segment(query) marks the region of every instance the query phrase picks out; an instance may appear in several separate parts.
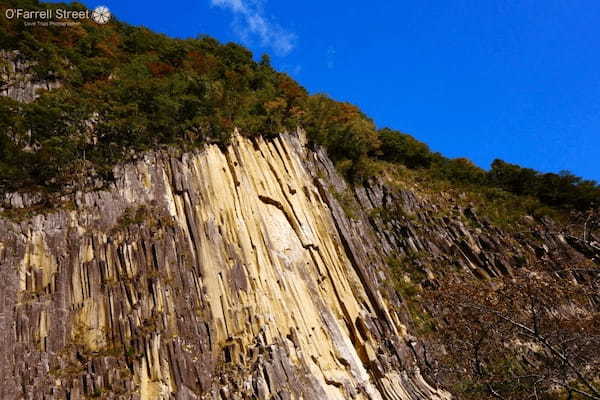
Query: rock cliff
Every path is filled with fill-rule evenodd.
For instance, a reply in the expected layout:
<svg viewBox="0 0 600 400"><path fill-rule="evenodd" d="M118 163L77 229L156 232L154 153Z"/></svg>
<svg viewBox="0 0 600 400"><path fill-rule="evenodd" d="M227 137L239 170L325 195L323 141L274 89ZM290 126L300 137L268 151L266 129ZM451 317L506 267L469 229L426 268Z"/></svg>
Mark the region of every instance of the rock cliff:
<svg viewBox="0 0 600 400"><path fill-rule="evenodd" d="M148 153L132 163L116 168L116 179L107 190L76 193L67 207L18 222L0 219L0 399L63 399L103 398L121 399L448 399L448 393L432 387L423 379L414 360L415 348L399 298L390 288L385 256L406 246L425 247L400 228L390 231L371 211L390 199L383 186L361 187L352 192L353 204L363 204L353 216L344 209L339 193L351 192L324 153L308 149L301 132L269 140L238 137L225 150L211 144L201 150L176 156L165 151ZM29 203L25 196L15 195L8 199L17 206ZM405 193L405 204L418 200Z"/></svg>
<svg viewBox="0 0 600 400"><path fill-rule="evenodd" d="M15 51L9 52L0 49L0 96L10 97L14 100L26 103L30 103L37 98L39 90L49 90L57 88L61 86L60 82L56 79L51 79L37 80L33 79L32 64L21 57L19 53Z"/></svg>

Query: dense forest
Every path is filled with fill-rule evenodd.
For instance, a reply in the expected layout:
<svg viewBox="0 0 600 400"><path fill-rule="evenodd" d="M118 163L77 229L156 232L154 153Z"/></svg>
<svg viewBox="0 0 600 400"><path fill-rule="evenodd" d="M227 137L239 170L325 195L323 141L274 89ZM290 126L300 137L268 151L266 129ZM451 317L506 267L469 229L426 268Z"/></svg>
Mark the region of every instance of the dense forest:
<svg viewBox="0 0 600 400"><path fill-rule="evenodd" d="M419 171L432 178L498 195L524 196L535 209L545 208L586 210L600 203L600 188L596 182L585 180L568 173L542 173L496 159L488 172L463 158L450 159L431 151L427 145L406 134L388 128L377 129L373 121L354 105L336 101L323 94L312 95L287 75L272 68L267 54L256 61L252 53L243 47L232 43L222 44L207 36L181 40L154 33L145 28L131 26L113 19L109 24L101 25L88 21L69 28L48 26L25 26L22 20L0 19L0 48L30 65L33 81L59 81L61 88L43 92L33 103L23 104L6 97L0 97L0 192L31 190L53 193L63 191L80 178L92 174L103 179L110 179L113 166L138 152L167 145L187 148L209 142L226 145L236 127L245 136L261 135L267 137L303 126L312 144L324 146L350 180L366 178L375 171L374 165L381 161ZM36 0L8 0L0 8L18 7L30 9L58 8L85 9L81 4L43 4ZM0 81L0 85L5 86L10 82Z"/></svg>

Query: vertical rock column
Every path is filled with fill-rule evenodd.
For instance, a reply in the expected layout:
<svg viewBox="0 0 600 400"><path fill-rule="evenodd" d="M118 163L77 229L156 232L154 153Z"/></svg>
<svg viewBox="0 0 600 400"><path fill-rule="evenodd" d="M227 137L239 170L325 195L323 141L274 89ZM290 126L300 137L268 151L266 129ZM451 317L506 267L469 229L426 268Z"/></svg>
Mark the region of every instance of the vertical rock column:
<svg viewBox="0 0 600 400"><path fill-rule="evenodd" d="M94 397L129 399L273 398L288 399L422 399L447 397L423 382L404 343L405 329L385 289L385 271L375 237L363 213L353 220L347 216L327 187L341 182L326 156L308 150L301 135L285 135L270 141L237 137L225 151L213 146L177 158L161 152L147 154L140 161L116 169L117 180L109 190L77 194L76 208L39 216L20 223L0 221L0 301L0 342L9 352L0 368L0 393L17 398L78 398Z"/></svg>

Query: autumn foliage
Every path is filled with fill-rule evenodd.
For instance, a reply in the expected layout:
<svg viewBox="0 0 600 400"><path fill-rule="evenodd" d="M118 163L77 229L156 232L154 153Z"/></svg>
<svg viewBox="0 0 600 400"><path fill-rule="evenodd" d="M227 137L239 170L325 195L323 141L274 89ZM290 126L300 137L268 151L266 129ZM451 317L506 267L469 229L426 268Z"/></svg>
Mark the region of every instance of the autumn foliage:
<svg viewBox="0 0 600 400"><path fill-rule="evenodd" d="M600 311L597 304L600 293L600 270L596 264L585 264L558 271L549 271L539 266L518 270L511 275L484 282L464 275L445 280L438 289L428 291L426 298L427 308L434 320L438 322L435 332L431 334L429 345L441 349L437 363L429 362L426 367L433 378L454 391L460 398L475 399L565 399L569 398L600 399Z"/></svg>

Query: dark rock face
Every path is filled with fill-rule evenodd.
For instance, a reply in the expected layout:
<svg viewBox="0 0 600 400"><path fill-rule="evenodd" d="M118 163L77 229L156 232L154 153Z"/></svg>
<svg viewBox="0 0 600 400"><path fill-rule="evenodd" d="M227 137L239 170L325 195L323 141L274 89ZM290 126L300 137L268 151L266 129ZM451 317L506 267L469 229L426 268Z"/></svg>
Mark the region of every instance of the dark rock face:
<svg viewBox="0 0 600 400"><path fill-rule="evenodd" d="M418 255L416 262L430 274L441 277L448 268L466 269L481 278L509 275L517 268L524 268L532 262L542 262L558 271L577 262L589 261L600 262L600 249L594 241L585 242L578 238L565 234L550 220L546 219L539 223L534 222L531 217L525 217L530 227L522 232L508 232L498 228L484 218L479 217L474 209L461 207L451 198L443 208L439 202L429 201L406 189L391 190L389 186L379 181L374 181L367 185L354 188L354 196L361 211L369 215L368 219L386 255Z"/></svg>
<svg viewBox="0 0 600 400"><path fill-rule="evenodd" d="M383 186L357 190L354 196L363 206L350 218L335 194L350 191L324 153L307 150L302 134L282 136L270 142L237 137L225 152L214 146L177 158L161 152L148 154L137 162L118 168L116 182L107 190L75 194L72 208L39 215L22 222L0 220L0 399L101 398L114 399L442 399L450 396L426 383L415 366L399 298L389 289L384 255L405 244L424 245L400 227L391 230L368 216L369 207L379 207L390 195ZM31 203L27 196L10 195L12 206ZM403 201L417 209L421 206L418 199L405 192Z"/></svg>

